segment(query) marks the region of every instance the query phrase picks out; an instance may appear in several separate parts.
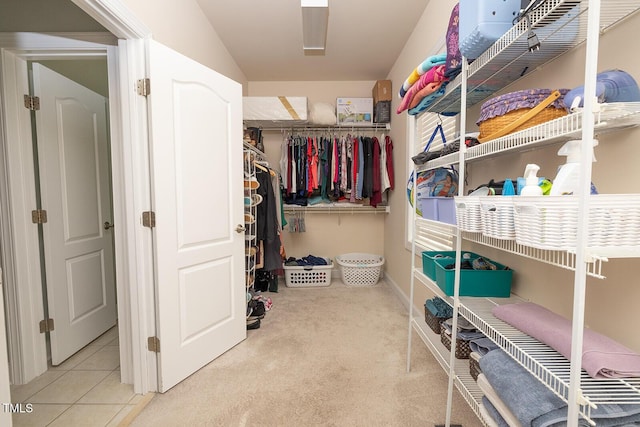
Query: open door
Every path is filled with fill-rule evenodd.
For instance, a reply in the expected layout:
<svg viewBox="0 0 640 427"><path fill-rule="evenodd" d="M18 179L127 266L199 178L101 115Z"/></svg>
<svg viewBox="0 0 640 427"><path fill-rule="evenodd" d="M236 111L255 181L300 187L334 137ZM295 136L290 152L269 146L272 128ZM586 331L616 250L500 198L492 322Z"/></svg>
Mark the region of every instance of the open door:
<svg viewBox="0 0 640 427"><path fill-rule="evenodd" d="M40 108L36 113L39 176L42 208L47 211L47 220L43 225L43 238L49 318L54 320L54 328L50 333L52 365L59 364L116 324L116 305L113 236L111 227L112 219L106 98L39 64L33 63L34 92L40 99Z"/></svg>
<svg viewBox="0 0 640 427"><path fill-rule="evenodd" d="M164 392L241 341L246 338L246 291L243 278L243 222L241 85L151 39L148 44L150 89L148 97L152 175L152 200L155 223L153 230L157 317L159 391Z"/></svg>

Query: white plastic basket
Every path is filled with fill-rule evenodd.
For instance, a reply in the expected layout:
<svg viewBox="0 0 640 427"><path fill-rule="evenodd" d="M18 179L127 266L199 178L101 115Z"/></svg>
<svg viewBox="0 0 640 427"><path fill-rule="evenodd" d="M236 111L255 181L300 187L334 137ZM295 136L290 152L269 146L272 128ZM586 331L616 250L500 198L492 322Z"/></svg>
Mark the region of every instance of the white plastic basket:
<svg viewBox="0 0 640 427"><path fill-rule="evenodd" d="M482 222L481 213L480 198L476 196L465 196L461 197L455 196L454 200L456 211L456 218L458 227L463 231L472 232L482 232Z"/></svg>
<svg viewBox="0 0 640 427"><path fill-rule="evenodd" d="M517 243L541 249L556 250L570 250L575 249L577 241L578 200L576 196L519 196L514 198L514 214ZM591 248L640 248L640 195L617 194L615 195L592 195L589 201L588 234L587 245Z"/></svg>
<svg viewBox="0 0 640 427"><path fill-rule="evenodd" d="M329 265L299 266L284 266L285 276L285 285L288 287L323 287L330 286L331 282L331 275L333 267L333 264L330 259L327 259Z"/></svg>
<svg viewBox="0 0 640 427"><path fill-rule="evenodd" d="M381 268L384 263L384 256L364 253L349 253L336 256L336 260L341 269L341 275L343 283L350 286L366 286L375 285L380 278Z"/></svg>
<svg viewBox="0 0 640 427"><path fill-rule="evenodd" d="M513 208L513 200L515 196L480 196L481 214L481 219L482 234L489 237L505 240L515 240L515 230Z"/></svg>

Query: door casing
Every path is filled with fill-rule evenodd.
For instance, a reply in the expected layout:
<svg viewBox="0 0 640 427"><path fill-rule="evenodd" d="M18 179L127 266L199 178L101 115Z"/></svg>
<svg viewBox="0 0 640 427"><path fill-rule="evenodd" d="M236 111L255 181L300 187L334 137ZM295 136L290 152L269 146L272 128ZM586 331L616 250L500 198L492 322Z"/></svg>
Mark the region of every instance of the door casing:
<svg viewBox="0 0 640 427"><path fill-rule="evenodd" d="M2 211L0 222L2 252L7 300L8 340L10 347L11 374L14 383L23 383L46 367L46 350L43 338L36 329L40 314L34 307L41 306L39 276L37 286L30 280L26 286L20 281L38 259L22 259L23 253L32 250L29 242L18 242L11 227L27 225L24 214L31 210L29 194L20 204L10 203L9 185L6 174L8 165L14 165L15 158L8 158L7 146L16 137L25 137L25 124L16 118L22 95L10 89L22 78L17 74L14 58L31 59L48 59L66 57L107 56L109 74L111 153L113 171L114 221L121 225L115 234L119 326L122 382L133 384L135 393L144 393L157 390L156 356L146 348L147 337L155 335L155 311L153 297L152 233L140 226L139 215L150 207L150 197L146 101L131 90L145 74L144 38L150 35L149 30L133 15L117 1L89 0L72 1L105 27L118 39L117 47L107 42L103 34L46 35L40 34L11 34L0 37L4 105L6 121L0 139L3 151L0 167L3 173L0 177L0 203L11 206L11 212ZM30 350L36 356L45 350L44 365L27 366L20 361ZM33 168L32 163L19 158L20 165ZM17 316L25 306L28 310L22 318ZM28 175L23 169L18 175L19 180ZM21 186L26 190L28 186L23 180ZM15 283L22 283L20 290ZM24 150L17 155L25 156Z"/></svg>

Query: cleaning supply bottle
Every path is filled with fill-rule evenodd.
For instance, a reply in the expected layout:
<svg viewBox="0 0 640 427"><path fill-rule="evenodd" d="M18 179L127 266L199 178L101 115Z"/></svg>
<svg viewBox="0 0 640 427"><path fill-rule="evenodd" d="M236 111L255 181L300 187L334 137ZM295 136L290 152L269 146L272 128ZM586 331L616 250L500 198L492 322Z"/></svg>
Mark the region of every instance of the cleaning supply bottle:
<svg viewBox="0 0 640 427"><path fill-rule="evenodd" d="M541 189L538 184L539 180L537 176L537 172L539 171L540 167L535 164L527 164L524 174L525 181L525 185L522 189L520 195L523 196L541 196L543 193Z"/></svg>
<svg viewBox="0 0 640 427"><path fill-rule="evenodd" d="M560 167L551 187L550 195L577 195L580 187L580 166L581 140L570 140L563 145L558 152L558 155L567 157L566 163ZM598 145L598 141L594 139L593 146ZM595 156L593 156L592 161L596 161Z"/></svg>
<svg viewBox="0 0 640 427"><path fill-rule="evenodd" d="M502 190L502 196L511 196L515 195L515 191L513 183L511 179L505 179Z"/></svg>

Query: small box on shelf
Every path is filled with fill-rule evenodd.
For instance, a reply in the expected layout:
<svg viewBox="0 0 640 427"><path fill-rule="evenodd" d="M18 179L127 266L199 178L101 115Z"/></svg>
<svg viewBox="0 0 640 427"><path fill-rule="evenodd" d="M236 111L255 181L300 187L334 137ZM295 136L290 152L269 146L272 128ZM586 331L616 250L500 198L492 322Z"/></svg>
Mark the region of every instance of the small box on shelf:
<svg viewBox="0 0 640 427"><path fill-rule="evenodd" d="M336 104L337 120L339 125L352 125L356 126L361 125L371 125L373 121L373 98L337 98Z"/></svg>

